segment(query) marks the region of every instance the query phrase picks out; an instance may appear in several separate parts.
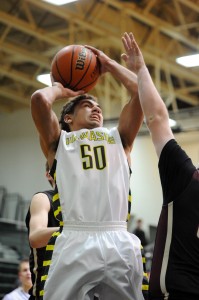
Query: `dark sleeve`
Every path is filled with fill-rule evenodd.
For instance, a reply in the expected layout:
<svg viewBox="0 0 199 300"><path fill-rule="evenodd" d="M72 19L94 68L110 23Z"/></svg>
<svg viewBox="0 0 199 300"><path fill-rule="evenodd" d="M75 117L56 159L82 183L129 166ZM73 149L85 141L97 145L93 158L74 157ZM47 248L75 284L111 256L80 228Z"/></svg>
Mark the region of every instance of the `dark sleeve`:
<svg viewBox="0 0 199 300"><path fill-rule="evenodd" d="M185 190L189 183L192 177L194 172L196 169L191 160L182 148L177 144L176 140L172 139L165 145L161 153L159 163L159 170L161 183L163 192L164 204L166 204L172 201L177 197Z"/></svg>
<svg viewBox="0 0 199 300"><path fill-rule="evenodd" d="M26 227L28 230L28 235L29 233L29 229L30 215L30 206L26 215L25 220Z"/></svg>
<svg viewBox="0 0 199 300"><path fill-rule="evenodd" d="M55 190L51 190L43 192L48 196L50 204L50 210L48 214L48 227L58 227L59 225L59 220L57 220L54 214L53 203L53 197L56 192Z"/></svg>
<svg viewBox="0 0 199 300"><path fill-rule="evenodd" d="M58 160L54 159L53 164L50 170L50 174L53 179L55 180L55 173L56 169L57 161Z"/></svg>

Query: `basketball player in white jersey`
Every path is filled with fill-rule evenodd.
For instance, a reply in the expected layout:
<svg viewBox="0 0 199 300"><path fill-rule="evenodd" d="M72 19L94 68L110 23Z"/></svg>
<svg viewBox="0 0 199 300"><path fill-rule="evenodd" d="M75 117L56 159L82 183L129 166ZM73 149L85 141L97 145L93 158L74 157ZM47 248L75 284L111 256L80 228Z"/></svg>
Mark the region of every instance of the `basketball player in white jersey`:
<svg viewBox="0 0 199 300"><path fill-rule="evenodd" d="M130 93L130 99L121 112L118 126L111 129L104 128L102 111L95 98L82 92L74 92L57 83L53 83L53 86L36 91L31 98L31 106L32 116L40 136L41 147L51 167L54 161L55 171L60 205L56 206L55 215L61 213L63 225L54 245L47 245L53 252L51 259L45 262L49 269L47 275L43 276L44 288L40 296L45 300L88 300L93 299L94 295L98 295L99 299L116 300L143 300L141 288L143 273L143 268L140 247L140 240L134 235L128 232L126 226L126 221L128 210L128 202L130 167L130 154L134 141L143 119L137 91L137 79L134 73L112 60L102 52L92 47L88 47L98 56L101 66L101 74L108 72L120 80ZM61 127L55 113L52 108L53 104L60 99L80 95L64 106L60 119ZM131 63L131 56L127 53L128 67Z"/></svg>

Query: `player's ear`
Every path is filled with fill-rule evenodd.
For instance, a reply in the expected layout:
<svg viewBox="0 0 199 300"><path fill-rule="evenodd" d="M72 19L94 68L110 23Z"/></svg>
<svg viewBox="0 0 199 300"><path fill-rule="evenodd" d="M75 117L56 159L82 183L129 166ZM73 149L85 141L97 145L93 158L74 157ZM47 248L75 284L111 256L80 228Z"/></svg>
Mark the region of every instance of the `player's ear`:
<svg viewBox="0 0 199 300"><path fill-rule="evenodd" d="M64 117L64 122L68 124L70 124L72 121L72 119L70 115L68 114L67 113Z"/></svg>

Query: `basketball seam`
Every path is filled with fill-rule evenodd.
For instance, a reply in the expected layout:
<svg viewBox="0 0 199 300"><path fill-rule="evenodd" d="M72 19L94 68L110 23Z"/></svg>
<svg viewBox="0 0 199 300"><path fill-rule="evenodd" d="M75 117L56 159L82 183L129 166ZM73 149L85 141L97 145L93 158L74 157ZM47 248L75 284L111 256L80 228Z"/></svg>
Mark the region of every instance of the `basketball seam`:
<svg viewBox="0 0 199 300"><path fill-rule="evenodd" d="M75 89L78 84L82 81L89 69L91 63L92 57L92 52L89 51L90 59L89 63L86 70L79 81L75 84L76 85L72 87Z"/></svg>
<svg viewBox="0 0 199 300"><path fill-rule="evenodd" d="M82 88L81 86L81 90L82 90L87 87L91 85L98 80L98 76L96 79L88 84L83 86Z"/></svg>
<svg viewBox="0 0 199 300"><path fill-rule="evenodd" d="M60 72L58 64L58 55L56 55L56 62L55 60L56 64L57 72L59 75L62 81L62 83L64 87L68 87L69 86L63 78Z"/></svg>
<svg viewBox="0 0 199 300"><path fill-rule="evenodd" d="M73 73L73 61L75 49L75 46L73 46L72 55L70 69L70 79L68 85L70 88L70 84L72 80L73 76L72 77Z"/></svg>

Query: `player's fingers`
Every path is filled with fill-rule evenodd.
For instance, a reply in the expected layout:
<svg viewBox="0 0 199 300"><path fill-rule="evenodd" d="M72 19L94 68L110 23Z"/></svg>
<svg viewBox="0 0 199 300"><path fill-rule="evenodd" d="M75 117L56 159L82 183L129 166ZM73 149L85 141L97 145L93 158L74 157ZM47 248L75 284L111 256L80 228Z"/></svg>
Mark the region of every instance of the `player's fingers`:
<svg viewBox="0 0 199 300"><path fill-rule="evenodd" d="M92 46L88 45L84 45L85 48L89 49L94 53L97 55L99 54L100 50L99 50L96 48Z"/></svg>
<svg viewBox="0 0 199 300"><path fill-rule="evenodd" d="M136 55L139 55L141 51L140 50L136 41L132 32L130 32L129 35L131 42L131 46L133 49Z"/></svg>
<svg viewBox="0 0 199 300"><path fill-rule="evenodd" d="M122 40L122 41L125 51L127 52L128 51L128 47L125 37L123 35Z"/></svg>
<svg viewBox="0 0 199 300"><path fill-rule="evenodd" d="M129 35L126 31L123 36L123 38L125 41L126 46L126 50L129 51L131 47L131 40Z"/></svg>
<svg viewBox="0 0 199 300"><path fill-rule="evenodd" d="M64 88L64 92L63 96L67 98L70 97L75 97L80 95L85 94L85 91L81 90L77 91L74 91L70 89L66 88Z"/></svg>

